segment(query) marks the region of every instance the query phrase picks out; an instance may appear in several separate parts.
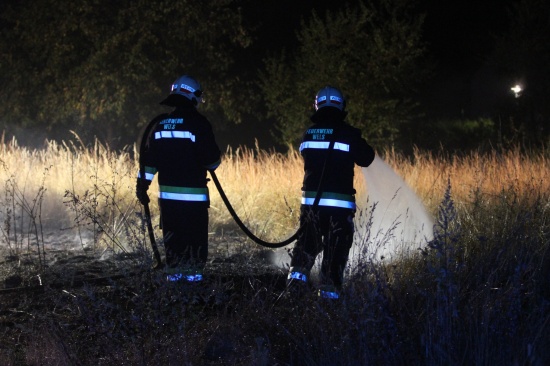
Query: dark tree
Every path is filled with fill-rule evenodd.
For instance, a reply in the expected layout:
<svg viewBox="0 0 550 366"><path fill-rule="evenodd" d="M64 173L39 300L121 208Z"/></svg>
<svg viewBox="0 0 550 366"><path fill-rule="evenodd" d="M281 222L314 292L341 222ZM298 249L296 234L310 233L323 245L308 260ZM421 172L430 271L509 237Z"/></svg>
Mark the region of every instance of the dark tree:
<svg viewBox="0 0 550 366"><path fill-rule="evenodd" d="M234 72L236 51L248 46L250 39L243 25L237 0L194 1L148 0L77 0L65 2L55 0L9 1L2 3L1 23L3 36L0 42L0 82L0 110L1 122L4 126L38 127L50 132L60 132L63 138L69 130L77 131L85 140L96 136L114 146L134 141L140 127L161 110L157 103L169 92L169 84L182 73L188 73L200 80L206 92L206 111L227 119L239 120L242 104L234 90L243 86Z"/></svg>

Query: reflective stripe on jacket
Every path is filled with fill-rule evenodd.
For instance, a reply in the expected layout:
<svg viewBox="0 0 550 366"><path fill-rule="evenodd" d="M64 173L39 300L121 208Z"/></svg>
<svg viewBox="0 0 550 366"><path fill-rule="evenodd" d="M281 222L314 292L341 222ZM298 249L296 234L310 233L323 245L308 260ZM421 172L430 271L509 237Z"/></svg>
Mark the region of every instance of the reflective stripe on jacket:
<svg viewBox="0 0 550 366"><path fill-rule="evenodd" d="M144 167L144 171L145 179L149 182L153 180L155 173L156 175L157 169L153 167L146 166ZM141 171L138 171L138 178L142 178L141 175Z"/></svg>
<svg viewBox="0 0 550 366"><path fill-rule="evenodd" d="M306 141L301 143L299 150L300 152L304 149L310 148L313 149L328 149L330 145L330 141ZM344 151L345 152L349 152L350 148L349 144L342 143L338 142L335 142L334 145L333 149L336 150Z"/></svg>

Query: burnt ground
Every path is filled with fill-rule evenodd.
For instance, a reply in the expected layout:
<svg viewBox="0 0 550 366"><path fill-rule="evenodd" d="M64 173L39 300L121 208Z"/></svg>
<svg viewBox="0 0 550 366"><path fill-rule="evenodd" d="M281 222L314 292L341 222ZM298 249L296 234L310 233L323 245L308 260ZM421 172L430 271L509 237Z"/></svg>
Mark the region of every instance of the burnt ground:
<svg viewBox="0 0 550 366"><path fill-rule="evenodd" d="M182 316L166 313L164 320L158 317L176 304L182 311L197 314L201 321L224 323L218 319L239 308L244 308L251 298L266 304L275 304L285 289L286 270L271 265L268 260L271 251L258 249L255 244L229 243L224 239L210 245L209 263L205 269L205 281L191 289L184 289L165 282L162 270L152 270L150 253L114 253L108 250L85 250L47 249L40 259L36 252L15 255L6 249L0 250L0 359L3 365L20 365L109 364L123 361L132 365L136 356L104 356L113 343L135 344L135 337L143 340L145 334L167 334L156 325L159 321L165 325L175 322L181 322ZM250 351L243 356L238 349L254 349L254 344L244 347L232 346L233 338L244 338L237 334L233 326L221 329L218 323L211 331L207 342L202 340L200 349L186 355L186 360L195 359L195 364L238 364L243 357L250 362ZM155 363L164 358L159 350L154 356L141 354L139 364L145 359ZM158 340L150 339L151 348L159 349ZM185 325L198 332L186 319ZM258 336L249 342L258 343ZM111 338L120 331L120 337ZM100 358L106 361L96 363Z"/></svg>
<svg viewBox="0 0 550 366"><path fill-rule="evenodd" d="M90 284L102 285L111 281L123 281L133 277L148 274L152 276L163 274L162 268L153 270L153 260L150 252L117 252L107 249L57 249L50 248L41 250L40 254L35 250L16 254L5 248L0 247L0 295L12 292L16 293L34 290L38 291L47 288L57 288L74 287ZM272 250L262 248L254 244L245 244L239 240L229 243L225 240L214 240L210 243L208 264L205 269L205 278L230 279L250 276L278 281L280 276L284 276L286 271L271 264L269 259L274 255ZM163 248L159 247L162 257L164 257Z"/></svg>

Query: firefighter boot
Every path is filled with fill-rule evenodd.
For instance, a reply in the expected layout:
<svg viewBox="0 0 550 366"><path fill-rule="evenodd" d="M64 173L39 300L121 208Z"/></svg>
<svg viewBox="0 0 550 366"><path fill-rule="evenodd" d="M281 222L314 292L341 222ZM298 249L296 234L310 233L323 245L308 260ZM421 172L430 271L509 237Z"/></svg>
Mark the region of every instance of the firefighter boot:
<svg viewBox="0 0 550 366"><path fill-rule="evenodd" d="M307 291L308 287L308 283L309 271L303 268L299 267L291 267L287 279L286 288L288 293L293 295L299 297L303 296Z"/></svg>

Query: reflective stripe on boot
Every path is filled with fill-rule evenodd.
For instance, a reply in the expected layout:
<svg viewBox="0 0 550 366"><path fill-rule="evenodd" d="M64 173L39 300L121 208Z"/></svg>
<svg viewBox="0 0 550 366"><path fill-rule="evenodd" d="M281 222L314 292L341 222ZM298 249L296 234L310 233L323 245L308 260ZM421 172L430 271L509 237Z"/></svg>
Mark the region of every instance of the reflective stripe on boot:
<svg viewBox="0 0 550 366"><path fill-rule="evenodd" d="M337 290L334 286L326 285L325 286L321 286L318 291L318 296L322 298L329 299L339 299L340 296Z"/></svg>
<svg viewBox="0 0 550 366"><path fill-rule="evenodd" d="M181 273L177 273L175 274L171 274L167 275L166 279L170 282L174 282L182 280L182 279L187 281L188 282L199 282L203 280L203 278L202 274L186 275L185 275Z"/></svg>

